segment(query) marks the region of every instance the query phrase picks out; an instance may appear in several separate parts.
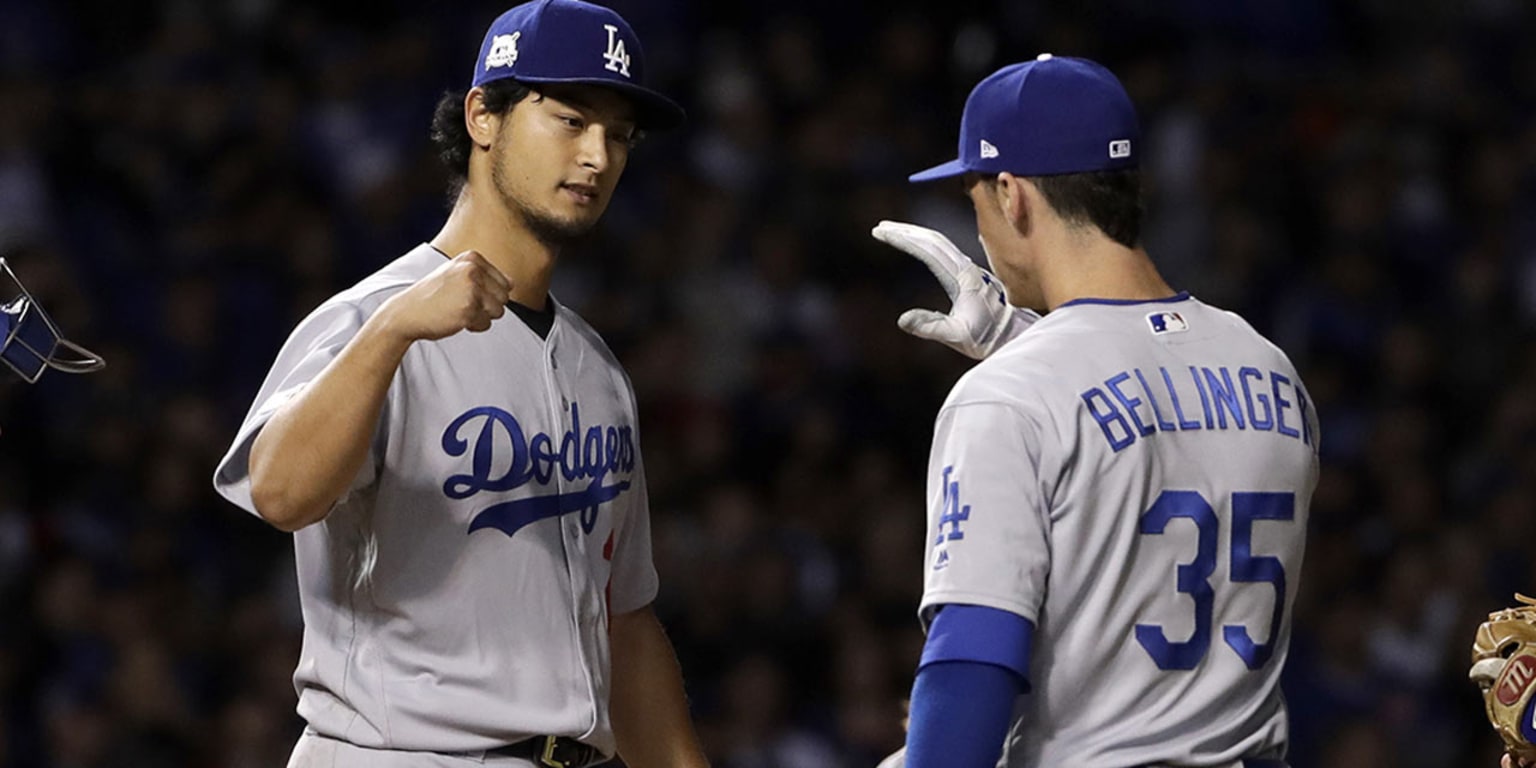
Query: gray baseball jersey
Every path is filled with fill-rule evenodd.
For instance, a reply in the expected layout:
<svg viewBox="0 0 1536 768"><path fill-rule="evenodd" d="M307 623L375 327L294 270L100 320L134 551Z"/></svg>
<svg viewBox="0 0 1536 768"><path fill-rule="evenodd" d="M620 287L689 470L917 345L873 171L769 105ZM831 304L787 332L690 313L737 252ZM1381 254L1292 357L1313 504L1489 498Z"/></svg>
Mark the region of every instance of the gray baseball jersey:
<svg viewBox="0 0 1536 768"><path fill-rule="evenodd" d="M318 733L362 746L445 752L486 750L542 734L571 735L612 755L615 745L608 716L609 682L608 615L642 608L656 596L647 500L636 430L636 406L628 378L597 334L574 313L556 304L553 329L542 339L510 312L483 331L412 344L390 384L365 467L325 519L294 534L305 633L295 678L300 713ZM384 301L442 265L445 256L425 243L322 305L301 323L284 346L216 475L215 486L227 499L254 513L247 465L252 441L273 412L321 372Z"/></svg>
<svg viewBox="0 0 1536 768"><path fill-rule="evenodd" d="M937 418L928 479L928 546L921 614L925 623L942 603L982 605L1013 612L1035 622L1029 693L1020 699L1003 762L1015 766L1223 765L1244 757L1281 757L1288 729L1279 686L1317 467L1318 424L1305 390L1287 357L1237 316L1182 295L1159 302L1080 301L1061 306L960 379Z"/></svg>

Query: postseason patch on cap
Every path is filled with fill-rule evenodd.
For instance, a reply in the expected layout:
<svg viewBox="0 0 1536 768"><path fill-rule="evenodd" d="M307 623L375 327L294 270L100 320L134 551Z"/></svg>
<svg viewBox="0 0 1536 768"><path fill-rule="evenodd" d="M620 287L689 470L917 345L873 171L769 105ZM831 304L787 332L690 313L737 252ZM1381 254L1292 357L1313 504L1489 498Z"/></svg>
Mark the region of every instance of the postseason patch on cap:
<svg viewBox="0 0 1536 768"><path fill-rule="evenodd" d="M1189 327L1188 323L1178 312L1166 311L1149 313L1147 317L1152 333L1156 335L1188 331Z"/></svg>
<svg viewBox="0 0 1536 768"><path fill-rule="evenodd" d="M499 67L507 67L516 63L518 56L517 42L523 32L519 30L505 35L493 35L490 50L485 59L484 68L488 70Z"/></svg>

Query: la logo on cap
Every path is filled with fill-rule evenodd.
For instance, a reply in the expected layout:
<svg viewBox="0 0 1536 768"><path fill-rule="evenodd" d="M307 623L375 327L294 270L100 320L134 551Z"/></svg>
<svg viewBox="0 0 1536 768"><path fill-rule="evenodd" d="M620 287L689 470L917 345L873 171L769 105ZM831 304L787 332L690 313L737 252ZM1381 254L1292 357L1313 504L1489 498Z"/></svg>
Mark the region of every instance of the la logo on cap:
<svg viewBox="0 0 1536 768"><path fill-rule="evenodd" d="M980 157L984 159L999 157L999 151L995 146L983 138L980 142Z"/></svg>
<svg viewBox="0 0 1536 768"><path fill-rule="evenodd" d="M630 57L625 48L624 41L617 36L618 26L605 23L604 27L608 33L608 47L603 56L606 61L605 69L619 73L626 77L630 77L629 69Z"/></svg>

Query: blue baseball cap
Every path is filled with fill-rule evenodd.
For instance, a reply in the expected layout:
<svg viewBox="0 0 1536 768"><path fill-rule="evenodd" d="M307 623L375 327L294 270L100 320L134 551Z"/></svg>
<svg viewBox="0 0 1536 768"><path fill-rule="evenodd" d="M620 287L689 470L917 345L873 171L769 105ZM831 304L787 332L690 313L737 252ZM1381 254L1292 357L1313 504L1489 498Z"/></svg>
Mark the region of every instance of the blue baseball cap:
<svg viewBox="0 0 1536 768"><path fill-rule="evenodd" d="M596 85L613 89L630 98L636 107L637 124L646 129L665 129L681 124L685 115L680 105L644 85L644 55L638 38L621 15L608 8L579 0L537 0L513 7L494 20L485 34L471 81L471 88L508 77L531 84L567 83Z"/></svg>
<svg viewBox="0 0 1536 768"><path fill-rule="evenodd" d="M1131 169L1139 166L1140 128L1134 105L1118 79L1105 67L1086 59L1054 56L1046 53L1031 61L1006 66L981 81L968 96L961 121L959 158L908 176L911 182L922 182L976 172L989 175L1006 172L1027 177Z"/></svg>

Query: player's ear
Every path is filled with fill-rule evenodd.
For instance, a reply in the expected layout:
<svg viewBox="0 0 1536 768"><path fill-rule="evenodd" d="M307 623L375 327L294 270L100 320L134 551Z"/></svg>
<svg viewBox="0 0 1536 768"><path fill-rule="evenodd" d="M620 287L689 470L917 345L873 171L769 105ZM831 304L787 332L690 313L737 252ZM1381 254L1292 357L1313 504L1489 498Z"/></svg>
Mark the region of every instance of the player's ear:
<svg viewBox="0 0 1536 768"><path fill-rule="evenodd" d="M469 90L465 95L464 114L466 129L472 143L481 149L488 149L492 144L499 117L486 107L483 88L477 86Z"/></svg>
<svg viewBox="0 0 1536 768"><path fill-rule="evenodd" d="M1038 200L1028 194L1035 189L1032 184L1025 179L1003 171L997 177L993 189L996 201L1005 218L1021 236L1029 234L1032 224L1032 220Z"/></svg>

